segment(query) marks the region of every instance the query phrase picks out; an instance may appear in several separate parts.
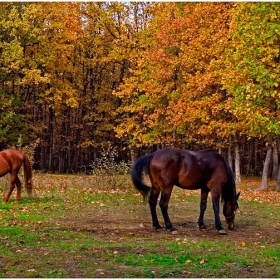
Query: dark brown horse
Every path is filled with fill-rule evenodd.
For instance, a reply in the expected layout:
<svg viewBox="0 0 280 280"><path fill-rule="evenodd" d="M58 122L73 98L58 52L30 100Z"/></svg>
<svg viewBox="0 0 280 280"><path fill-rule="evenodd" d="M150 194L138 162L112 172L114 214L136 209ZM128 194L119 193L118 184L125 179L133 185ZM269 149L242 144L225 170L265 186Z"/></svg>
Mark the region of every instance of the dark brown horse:
<svg viewBox="0 0 280 280"><path fill-rule="evenodd" d="M206 209L208 193L211 192L212 202L215 218L215 226L220 234L226 234L226 231L222 227L219 213L220 205L220 198L224 202L223 211L228 227L231 231L234 226L235 213L238 207L237 201L240 193L236 194L236 188L232 172L225 160L221 155L212 150L205 150L196 152L173 148L166 148L157 151L149 155L139 158L135 163L132 169L132 181L137 190L146 198L148 198L152 217L153 226L157 229L161 229L156 212L157 201L160 193L161 193L160 203L159 203L165 223L165 227L172 232L176 231L171 222L168 215L168 205L174 185L184 189L201 189L200 214L198 220L198 227L201 229L205 228L204 221L204 213ZM143 172L149 175L152 187L147 186L143 182Z"/></svg>
<svg viewBox="0 0 280 280"><path fill-rule="evenodd" d="M8 201L13 190L16 185L17 189L16 201L18 202L21 197L21 182L18 176L19 171L22 165L24 166L25 184L28 195L32 195L32 172L30 163L27 157L22 153L16 150L8 149L0 152L0 178L8 173L12 174L11 175L10 182L10 187L8 192L4 199L4 203Z"/></svg>

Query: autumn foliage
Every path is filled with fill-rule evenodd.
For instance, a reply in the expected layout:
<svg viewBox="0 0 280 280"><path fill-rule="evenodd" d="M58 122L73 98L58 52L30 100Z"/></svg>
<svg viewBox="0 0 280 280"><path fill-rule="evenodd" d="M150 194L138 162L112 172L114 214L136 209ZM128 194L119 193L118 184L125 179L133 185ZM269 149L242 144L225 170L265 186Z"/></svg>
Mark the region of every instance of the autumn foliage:
<svg viewBox="0 0 280 280"><path fill-rule="evenodd" d="M132 160L139 155L166 146L176 146L190 149L215 148L227 155L238 145L241 155L242 173L260 175L267 143L277 148L279 132L279 75L280 9L278 3L228 3L214 2L188 3L148 2L26 3L4 3L0 3L0 117L0 149L12 146L31 146L35 148L35 168L48 171L75 172L97 160L104 144L113 145L118 151L118 160Z"/></svg>

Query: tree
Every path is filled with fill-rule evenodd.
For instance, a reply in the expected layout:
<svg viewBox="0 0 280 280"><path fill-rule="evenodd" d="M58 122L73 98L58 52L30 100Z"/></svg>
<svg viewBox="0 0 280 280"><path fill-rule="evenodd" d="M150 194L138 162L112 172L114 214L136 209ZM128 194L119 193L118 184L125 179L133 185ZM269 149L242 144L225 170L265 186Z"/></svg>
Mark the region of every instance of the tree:
<svg viewBox="0 0 280 280"><path fill-rule="evenodd" d="M228 137L228 125L231 118L230 113L225 114L224 102L226 97L219 81L216 62L222 55L228 35L229 26L233 5L222 3L187 3L183 5L175 3L162 3L155 8L153 18L147 30L143 30L142 41L143 49L137 57L137 63L117 93L119 97L128 99L122 109L128 113L127 120L116 129L119 135L131 134L132 138L132 143L139 146L159 144L163 145L175 145L184 146L188 144L197 143L201 146L213 146L222 144L218 139L224 139Z"/></svg>
<svg viewBox="0 0 280 280"><path fill-rule="evenodd" d="M1 13L0 28L1 44L0 65L1 69L0 76L0 80L3 98L4 116L2 120L3 134L7 136L1 139L1 148L15 145L20 136L24 143L31 142L36 138L37 128L33 123L29 123L28 109L32 92L36 88L40 88L41 84L48 82L48 79L37 66L34 58L35 54L34 49L38 44L39 30L34 16L37 10L30 4L14 3L1 3Z"/></svg>
<svg viewBox="0 0 280 280"><path fill-rule="evenodd" d="M17 146L18 141L24 146L36 147L34 168L48 171L75 172L97 159L101 153L102 143L109 142L119 151L119 159L130 159L165 146L173 146L191 149L211 147L228 156L230 163L233 150L235 154L233 167L237 179L239 173L259 175L261 171L261 162L265 160L264 149L270 146L270 138L273 148L279 133L279 85L279 26L278 21L279 9L276 3L175 3L125 2L66 3L0 3L0 18L0 117L0 148ZM278 151L274 148L274 163Z"/></svg>
<svg viewBox="0 0 280 280"><path fill-rule="evenodd" d="M276 3L240 3L239 5L231 27L233 31L232 36L232 42L228 47L227 58L225 61L226 68L224 72L223 79L224 88L227 90L232 106L231 110L238 122L249 137L264 137L268 140L269 138L277 136L280 132L279 120L279 86L278 84L280 71L279 56L280 23L278 20L280 9ZM263 170L263 181L261 189L267 188L267 177L268 168L266 163ZM267 160L271 159L271 146L269 143L267 154Z"/></svg>

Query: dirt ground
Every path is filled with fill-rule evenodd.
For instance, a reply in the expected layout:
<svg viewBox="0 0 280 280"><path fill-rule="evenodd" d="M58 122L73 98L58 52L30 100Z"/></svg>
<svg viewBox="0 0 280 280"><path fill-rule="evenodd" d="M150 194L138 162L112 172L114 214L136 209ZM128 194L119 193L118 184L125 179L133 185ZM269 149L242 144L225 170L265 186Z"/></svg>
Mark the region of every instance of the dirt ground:
<svg viewBox="0 0 280 280"><path fill-rule="evenodd" d="M43 196L42 200L38 202L38 210L47 219L41 224L37 224L40 230L39 243L34 247L25 245L24 235L19 236L20 240L15 250L7 238L0 241L7 242L19 257L15 262L14 267L22 266L21 272L15 271L6 266L6 259L0 257L0 267L6 268L8 277L37 277L104 278L167 277L186 278L197 277L270 278L279 277L280 273L278 254L280 241L280 192L270 191L258 192L248 189L246 185L241 187L240 207L236 215L235 229L224 236L219 235L214 226L214 217L211 205L211 197L208 198L208 206L205 215L206 230L202 231L198 230L196 222L199 214L199 191L186 191L175 188L172 194L169 206L169 216L178 233L172 234L164 230L156 231L152 228L150 211L147 203L143 203L142 198L135 190L127 187L123 189L94 188L92 183L83 178L84 186L82 195L79 181L72 191L73 177L68 184L64 178L60 186L52 189L56 192L44 199L46 191L51 191L47 184L43 184L46 189L42 190ZM138 263L137 265L127 263L128 257L149 256L155 258L161 255L167 258L182 254L182 249L197 256L221 254L227 246L232 252L233 261L226 261L215 270L211 265L203 267L198 261L207 261L203 259L195 259L199 263L190 265L181 265L177 271L173 271L173 265L163 263L152 265L148 267ZM35 259L43 259L42 263L38 263L33 272L25 268L29 262L25 257L27 253ZM158 206L157 211L160 223L163 227L163 219ZM27 201L19 211L27 211L29 205ZM237 259L247 260L250 265L237 263ZM77 241L77 246L73 249L66 247ZM57 205L52 204L53 197L59 198ZM260 259L260 253L267 256ZM32 233L37 229L27 229ZM23 226L29 222L21 221ZM249 181L250 186L255 186ZM223 217L221 213L221 218L224 224ZM163 268L167 270L162 272Z"/></svg>
<svg viewBox="0 0 280 280"><path fill-rule="evenodd" d="M152 228L149 213L145 211L146 216L144 217L134 216L132 212L130 216L126 214L124 218L123 212L119 214L110 213L106 214L102 213L101 216L95 216L91 213L84 213L77 217L63 217L55 221L60 225L61 230L66 229L70 229L73 231L78 231L91 232L97 235L104 236L104 235L111 236L110 239L119 238L122 236L134 236L144 238L157 238L160 236L176 238L183 236L191 237L195 239L202 237L209 240L224 238L232 240L236 243L240 243L245 240L248 242L256 244L263 238L267 240L275 240L280 237L280 229L279 224L277 221L274 226L269 225L259 227L257 221L252 217L244 217L242 212L236 213L236 219L234 231L227 231L228 234L224 236L219 235L214 226L214 217L210 211L206 216L207 228L202 231L197 228L196 220L196 216L177 218L182 215L174 215L173 224L177 230L177 234L172 234L164 229L157 231ZM158 208L158 214L160 220L161 214ZM226 229L225 222L223 224ZM148 210L148 205L146 205L147 210Z"/></svg>
<svg viewBox="0 0 280 280"><path fill-rule="evenodd" d="M169 211L171 220L177 230L177 234L172 234L164 230L156 231L152 228L150 214L148 205L139 201L139 203L126 205L124 204L117 206L109 205L95 206L94 210L84 211L79 216L63 217L55 221L60 230L70 230L74 232L84 232L91 233L97 238L115 244L114 250L119 254L133 253L138 255L142 255L150 251L141 247L142 242L152 243L156 241L155 246L161 243L163 244L167 241L175 241L184 243L185 239L195 244L201 242L211 242L224 240L224 244L237 247L239 251L247 250L246 254L250 254L250 248L256 248L251 254L255 254L259 247L261 249L274 244L280 244L280 238L279 215L274 215L274 212L262 215L257 206L244 203L240 205L240 208L236 215L235 229L224 236L219 235L214 226L214 219L213 212L209 203L205 216L205 221L207 226L206 230L200 231L197 227L196 222L198 214L199 205L198 200L191 202L181 201L177 199L175 194L174 201L170 203ZM268 278L275 277L275 272L269 268L265 269L261 266L255 266L254 269L249 266L245 267L236 268L235 277L264 277ZM207 277L204 275L190 275L183 271L175 277ZM125 243L134 243L135 247L127 249ZM108 273L104 275L107 277L114 277L117 275ZM162 217L158 208L158 215L162 225ZM220 271L219 277L222 277L224 271ZM278 206L274 211L280 211ZM251 195L249 200L254 200ZM162 247L155 249L164 250ZM269 221L266 219L269 214Z"/></svg>
<svg viewBox="0 0 280 280"><path fill-rule="evenodd" d="M102 235L105 233L117 236L124 235L130 235L147 237L147 235L156 237L160 235L181 236L186 235L195 238L203 237L208 238L224 238L218 234L214 226L214 217L211 205L211 195L208 199L208 206L205 215L205 222L207 227L204 231L198 230L196 222L199 214L199 191L187 192L189 191L174 190L169 206L169 215L172 222L177 230L177 234L173 235L164 230L160 231L156 231L152 228L151 219L148 203L142 202L142 198L139 195L139 202L135 203L107 204L102 203L88 208L83 208L82 212L77 217L62 217L56 222L63 227L70 228L75 231L87 231ZM240 206L236 214L235 227L233 231L229 231L225 238L229 238L238 242L242 240L248 240L253 243L264 237L267 239L280 237L280 222L277 215L280 205L280 192L268 191L263 192L249 191L242 190ZM251 202L260 202L260 209L263 202L268 203L275 207L270 213L262 215L256 204L252 206L246 203ZM198 196L195 200L190 202L182 200L182 196L186 191L186 198L190 195ZM157 212L160 223L164 226L162 216L159 207L157 207ZM224 226L226 228L223 215L220 214L221 219ZM269 214L269 220L266 218Z"/></svg>

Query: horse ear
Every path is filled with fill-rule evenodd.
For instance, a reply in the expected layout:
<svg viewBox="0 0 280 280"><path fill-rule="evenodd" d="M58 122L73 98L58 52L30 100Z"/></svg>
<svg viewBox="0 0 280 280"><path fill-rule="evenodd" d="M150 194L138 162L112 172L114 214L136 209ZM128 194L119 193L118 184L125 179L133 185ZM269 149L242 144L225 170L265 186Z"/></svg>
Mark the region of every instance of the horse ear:
<svg viewBox="0 0 280 280"><path fill-rule="evenodd" d="M240 195L240 191L236 196L236 201L237 201Z"/></svg>

